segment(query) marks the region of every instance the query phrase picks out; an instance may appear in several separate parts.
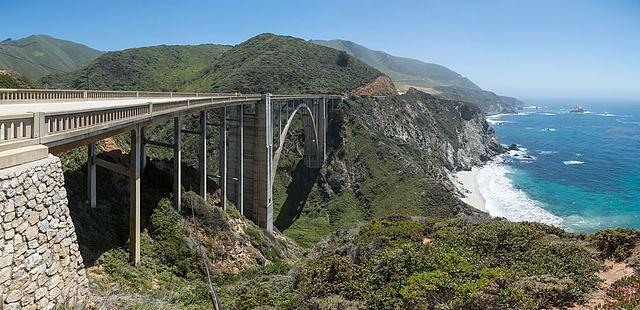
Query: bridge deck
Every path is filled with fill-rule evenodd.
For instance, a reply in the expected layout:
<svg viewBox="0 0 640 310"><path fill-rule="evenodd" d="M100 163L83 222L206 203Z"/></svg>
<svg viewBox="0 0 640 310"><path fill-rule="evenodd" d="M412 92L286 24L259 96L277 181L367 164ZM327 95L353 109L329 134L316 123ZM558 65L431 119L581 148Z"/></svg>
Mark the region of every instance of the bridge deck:
<svg viewBox="0 0 640 310"><path fill-rule="evenodd" d="M92 110L140 105L141 107L150 103L171 102L177 102L187 100L192 100L201 99L204 97L187 97L185 98L139 98L90 100L84 101L73 100L65 101L51 101L41 100L30 102L25 102L17 101L10 103L6 103L0 104L0 116L5 116L18 114L42 112L46 113L61 112L75 112L79 110Z"/></svg>

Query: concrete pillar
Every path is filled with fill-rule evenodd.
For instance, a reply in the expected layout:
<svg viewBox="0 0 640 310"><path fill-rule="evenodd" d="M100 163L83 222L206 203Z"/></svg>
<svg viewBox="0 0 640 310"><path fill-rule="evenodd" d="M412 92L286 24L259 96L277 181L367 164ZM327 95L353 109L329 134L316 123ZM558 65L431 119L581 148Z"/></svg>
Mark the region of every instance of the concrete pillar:
<svg viewBox="0 0 640 310"><path fill-rule="evenodd" d="M239 156L240 164L238 182L238 205L240 213L244 215L244 105L239 106L239 128L240 134L239 132L240 144Z"/></svg>
<svg viewBox="0 0 640 310"><path fill-rule="evenodd" d="M141 169L141 129L139 125L135 129L131 130L131 150L129 156L130 161L129 165L130 199L130 243L129 247L130 255L130 263L133 265L137 265L140 261L140 218L141 196L141 181L140 177Z"/></svg>
<svg viewBox="0 0 640 310"><path fill-rule="evenodd" d="M270 234L273 228L273 207L272 184L273 133L271 103L271 94L264 94L259 105L256 107L255 124L256 133L255 156L254 162L255 168L255 183L254 203L256 211L256 220L254 221L258 226L262 227Z"/></svg>
<svg viewBox="0 0 640 310"><path fill-rule="evenodd" d="M255 126L257 125L255 112L260 104L248 106L244 107L245 112L243 116L243 124L242 128L243 132L242 168L243 178L242 198L243 202L242 211L245 216L257 224L257 210L255 194L257 181L256 178L256 170L255 160L257 155L255 151L257 146L256 139L257 133L262 131Z"/></svg>
<svg viewBox="0 0 640 310"><path fill-rule="evenodd" d="M141 155L140 153L141 159L141 171L143 172L147 165L146 148L146 141L145 128L141 127L140 131L141 149Z"/></svg>
<svg viewBox="0 0 640 310"><path fill-rule="evenodd" d="M95 162L96 152L96 143L92 143L88 145L87 173L87 190L88 188L87 197L88 203L91 208L96 208L97 204L96 189L96 166Z"/></svg>
<svg viewBox="0 0 640 310"><path fill-rule="evenodd" d="M226 136L227 147L226 156L227 160L225 165L226 169L226 178L227 182L225 191L227 199L235 205L240 213L244 214L244 136L244 119L243 106L228 108L227 127L227 138Z"/></svg>
<svg viewBox="0 0 640 310"><path fill-rule="evenodd" d="M320 168L326 159L326 154L327 120L327 103L324 96L318 100L318 113L316 117L318 124L317 128L318 130L318 140L319 138L318 145L318 159L320 162Z"/></svg>
<svg viewBox="0 0 640 310"><path fill-rule="evenodd" d="M181 179L181 148L182 130L181 119L179 116L174 118L173 152L173 203L176 210L181 211L181 186L182 188Z"/></svg>
<svg viewBox="0 0 640 310"><path fill-rule="evenodd" d="M200 186L200 193L204 200L207 201L207 133L206 129L207 123L207 115L206 111L200 111L199 122L200 123L199 128L200 132L199 141L199 164Z"/></svg>
<svg viewBox="0 0 640 310"><path fill-rule="evenodd" d="M227 200L227 177L228 173L227 160L227 108L225 105L222 109L222 112L220 116L220 130L219 153L219 184L221 192L221 202L223 210L226 210Z"/></svg>

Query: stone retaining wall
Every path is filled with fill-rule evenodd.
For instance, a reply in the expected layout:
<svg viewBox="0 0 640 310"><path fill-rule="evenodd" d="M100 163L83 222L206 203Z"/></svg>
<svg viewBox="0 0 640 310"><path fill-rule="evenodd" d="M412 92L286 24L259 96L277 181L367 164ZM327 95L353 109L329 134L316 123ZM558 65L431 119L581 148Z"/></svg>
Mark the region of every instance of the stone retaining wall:
<svg viewBox="0 0 640 310"><path fill-rule="evenodd" d="M3 235L0 239L0 309L50 309L59 303L83 301L88 289L88 281L85 274L83 262L79 250L74 226L69 213L67 195L64 185L64 179L60 159L50 154L46 159L6 169L0 171L0 224Z"/></svg>

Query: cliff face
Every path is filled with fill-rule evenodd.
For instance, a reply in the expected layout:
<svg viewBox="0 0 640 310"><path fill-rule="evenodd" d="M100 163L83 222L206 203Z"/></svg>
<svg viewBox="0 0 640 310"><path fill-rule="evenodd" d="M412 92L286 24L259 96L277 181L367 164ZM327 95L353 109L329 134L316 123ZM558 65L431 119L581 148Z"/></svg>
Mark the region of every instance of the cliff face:
<svg viewBox="0 0 640 310"><path fill-rule="evenodd" d="M301 141L289 144L289 149L283 152L275 183L275 225L288 236L305 245L311 245L333 231L352 228L363 222L390 215L415 215L439 218L448 218L464 215L482 216L477 211L458 200L454 195L454 187L448 179L449 172L469 168L500 152L502 148L479 108L475 105L465 102L444 100L415 90L411 90L405 94L381 98L352 96L330 111L328 133L328 157L323 168L319 172L304 168L300 163Z"/></svg>
<svg viewBox="0 0 640 310"><path fill-rule="evenodd" d="M420 159L418 163L430 163L434 165L444 167L451 171L464 170L469 169L474 165L487 160L501 151L501 147L492 128L488 125L481 111L477 106L464 102L439 99L431 95L411 89L406 95L389 97L371 102L370 113L362 114L372 126L377 130L383 132L385 136L402 143L407 147L416 150L412 156Z"/></svg>

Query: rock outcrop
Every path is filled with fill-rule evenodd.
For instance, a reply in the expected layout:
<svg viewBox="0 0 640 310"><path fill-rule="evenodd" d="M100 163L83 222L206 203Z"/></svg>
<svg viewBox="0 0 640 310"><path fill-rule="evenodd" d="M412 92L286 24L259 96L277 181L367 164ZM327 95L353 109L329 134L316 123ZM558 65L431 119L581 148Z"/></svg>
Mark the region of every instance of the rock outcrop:
<svg viewBox="0 0 640 310"><path fill-rule="evenodd" d="M382 75L377 78L373 81L369 83L354 90L352 94L359 95L382 96L394 95L398 93L394 85L392 80L386 75Z"/></svg>
<svg viewBox="0 0 640 310"><path fill-rule="evenodd" d="M0 171L0 216L3 236L0 241L0 309L52 309L56 304L65 303L71 304L84 299L88 285L82 258L79 251L74 225L69 213L67 195L64 185L64 179L60 159L51 155L45 159Z"/></svg>

